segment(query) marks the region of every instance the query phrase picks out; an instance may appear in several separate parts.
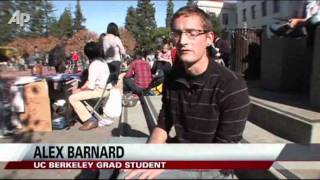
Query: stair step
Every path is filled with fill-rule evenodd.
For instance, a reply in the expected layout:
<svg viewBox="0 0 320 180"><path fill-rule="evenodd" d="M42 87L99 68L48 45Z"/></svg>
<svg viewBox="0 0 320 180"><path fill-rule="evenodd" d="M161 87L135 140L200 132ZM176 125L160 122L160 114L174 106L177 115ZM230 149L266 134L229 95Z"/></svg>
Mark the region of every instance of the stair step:
<svg viewBox="0 0 320 180"><path fill-rule="evenodd" d="M300 143L320 143L320 113L313 111L295 107L282 104L254 97L251 96L251 112L248 119L255 124L278 136L289 140L293 142Z"/></svg>
<svg viewBox="0 0 320 180"><path fill-rule="evenodd" d="M256 125L249 121L247 121L243 135L244 142L251 143L292 143L291 141L287 140L276 135Z"/></svg>
<svg viewBox="0 0 320 180"><path fill-rule="evenodd" d="M247 178L255 179L259 178L260 179L300 179L311 178L315 179L315 177L319 177L319 171L314 169L297 169L301 167L301 162L291 162L291 167L294 166L298 168L293 169L289 167L283 162L275 162L276 167L272 167L268 170L242 170L236 171L236 175L237 175L239 179L249 179ZM292 143L292 141L288 140L270 132L249 121L247 121L245 129L243 135L243 143ZM149 96L146 101L152 104L147 106L153 108L156 113L155 117L157 117L159 111L161 107L161 96ZM310 116L312 118L314 117Z"/></svg>
<svg viewBox="0 0 320 180"><path fill-rule="evenodd" d="M121 136L140 137L147 137L150 135L146 122L144 115L144 113L140 103L138 103L133 107L123 107L122 115L120 125L119 124L120 130L120 134Z"/></svg>

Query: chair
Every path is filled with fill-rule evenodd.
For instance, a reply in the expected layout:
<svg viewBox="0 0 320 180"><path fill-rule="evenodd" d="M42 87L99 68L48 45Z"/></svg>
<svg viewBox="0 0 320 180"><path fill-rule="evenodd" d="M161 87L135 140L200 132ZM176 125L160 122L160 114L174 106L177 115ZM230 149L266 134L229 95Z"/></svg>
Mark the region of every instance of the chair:
<svg viewBox="0 0 320 180"><path fill-rule="evenodd" d="M83 102L86 107L90 113L94 116L99 120L102 120L103 118L99 112L100 112L108 99L108 95L107 97L103 97L102 94L99 99L94 99L84 100ZM75 88L77 88L80 82L79 80L75 79L67 82L66 84L69 84ZM108 88L106 85L105 89L106 92ZM95 101L95 103L88 103L92 101ZM95 105L92 105L93 104Z"/></svg>
<svg viewBox="0 0 320 180"><path fill-rule="evenodd" d="M104 114L100 112L103 107L108 99L108 97L102 97L97 101L99 102L96 102L95 106L90 105L87 101L89 100L87 100L83 101L83 102L90 113L100 121L104 119L101 115L102 114Z"/></svg>

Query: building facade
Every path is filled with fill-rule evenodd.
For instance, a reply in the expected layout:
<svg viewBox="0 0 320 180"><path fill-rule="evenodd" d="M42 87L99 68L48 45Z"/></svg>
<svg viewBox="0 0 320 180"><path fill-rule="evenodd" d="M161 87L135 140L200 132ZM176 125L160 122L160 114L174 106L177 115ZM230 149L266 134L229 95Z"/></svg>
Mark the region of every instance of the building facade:
<svg viewBox="0 0 320 180"><path fill-rule="evenodd" d="M236 2L227 1L219 0L200 0L195 2L196 5L203 10L208 13L213 13L218 17L220 21L222 26L227 30L225 31L229 31L236 28L237 26L237 9Z"/></svg>
<svg viewBox="0 0 320 180"><path fill-rule="evenodd" d="M281 24L292 18L303 17L304 11L305 0L292 0L288 1L280 0L239 0L237 4L237 28L246 28L259 29L263 29L267 30L267 35L269 36L272 34L269 30L270 25L275 24Z"/></svg>

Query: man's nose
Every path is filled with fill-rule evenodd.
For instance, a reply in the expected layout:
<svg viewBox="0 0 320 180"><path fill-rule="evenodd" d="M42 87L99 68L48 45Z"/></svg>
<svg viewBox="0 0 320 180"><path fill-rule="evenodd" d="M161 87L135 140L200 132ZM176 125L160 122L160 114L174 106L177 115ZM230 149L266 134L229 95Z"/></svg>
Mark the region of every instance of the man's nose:
<svg viewBox="0 0 320 180"><path fill-rule="evenodd" d="M182 45L183 45L187 44L189 39L185 33L181 33L178 43Z"/></svg>

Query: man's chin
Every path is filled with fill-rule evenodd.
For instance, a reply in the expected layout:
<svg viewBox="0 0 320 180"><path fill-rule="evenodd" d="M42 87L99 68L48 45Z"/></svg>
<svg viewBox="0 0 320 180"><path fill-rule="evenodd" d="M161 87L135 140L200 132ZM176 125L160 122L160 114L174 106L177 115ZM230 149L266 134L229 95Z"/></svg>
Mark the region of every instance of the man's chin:
<svg viewBox="0 0 320 180"><path fill-rule="evenodd" d="M194 61L193 58L187 55L184 55L180 56L181 61L187 63L193 62Z"/></svg>
<svg viewBox="0 0 320 180"><path fill-rule="evenodd" d="M181 61L184 63L190 64L194 63L194 60L192 59L181 58Z"/></svg>

